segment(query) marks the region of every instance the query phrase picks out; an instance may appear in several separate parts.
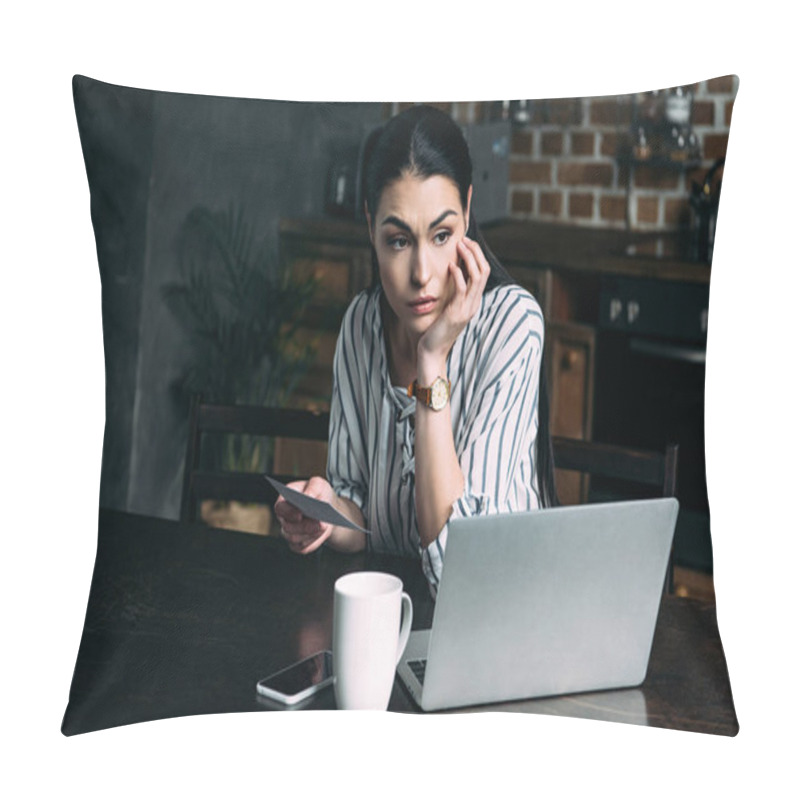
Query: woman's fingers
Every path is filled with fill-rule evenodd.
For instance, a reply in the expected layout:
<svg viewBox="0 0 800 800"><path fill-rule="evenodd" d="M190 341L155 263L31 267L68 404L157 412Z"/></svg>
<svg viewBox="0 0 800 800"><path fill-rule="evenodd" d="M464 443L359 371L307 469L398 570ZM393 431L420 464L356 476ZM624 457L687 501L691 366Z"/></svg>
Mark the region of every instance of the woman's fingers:
<svg viewBox="0 0 800 800"><path fill-rule="evenodd" d="M274 506L275 515L280 525L281 536L285 539L290 549L295 553L308 554L319 548L332 534L334 526L307 517L298 509L287 502L283 497L279 497ZM305 481L296 481L288 484L289 487L312 497L329 502L333 501L334 495L332 487L324 478L317 476Z"/></svg>
<svg viewBox="0 0 800 800"><path fill-rule="evenodd" d="M301 523L282 525L281 530L282 535L292 550L296 552L311 552L313 548L309 547L315 543L322 544L330 534L330 526L311 520L305 520Z"/></svg>
<svg viewBox="0 0 800 800"><path fill-rule="evenodd" d="M490 273L490 266L479 244L468 237L464 237L462 241L464 248L469 255L469 259L465 259L470 268L470 273L472 280L470 288L477 290L481 293Z"/></svg>
<svg viewBox="0 0 800 800"><path fill-rule="evenodd" d="M450 271L456 287L455 297L457 298L466 294L467 290L467 283L462 270L457 264L450 262Z"/></svg>
<svg viewBox="0 0 800 800"><path fill-rule="evenodd" d="M334 495L333 489L327 480L319 476L314 476L308 480L303 491L307 495L326 502L332 502Z"/></svg>
<svg viewBox="0 0 800 800"><path fill-rule="evenodd" d="M298 550L301 554L306 555L316 550L324 544L331 534L333 528L329 525L323 534L311 540Z"/></svg>
<svg viewBox="0 0 800 800"><path fill-rule="evenodd" d="M467 273L467 279L468 286L472 285L475 281L479 279L480 273L480 269L474 253L470 248L466 239L459 242L457 246Z"/></svg>
<svg viewBox="0 0 800 800"><path fill-rule="evenodd" d="M293 506L289 504L286 500L280 497L274 507L275 515L282 524L288 522L299 522L303 516L301 512Z"/></svg>
<svg viewBox="0 0 800 800"><path fill-rule="evenodd" d="M468 275L463 296L467 304L467 313L470 318L474 315L486 284L491 269L478 243L466 237L457 245Z"/></svg>
<svg viewBox="0 0 800 800"><path fill-rule="evenodd" d="M316 536L294 537L291 539L287 539L289 546L293 551L304 555L312 552L318 549L330 537L332 530L332 526L327 526Z"/></svg>
<svg viewBox="0 0 800 800"><path fill-rule="evenodd" d="M457 256L464 268L452 262L448 264L449 273L453 280L454 290L441 315L426 332L420 341L420 345L432 353L448 350L463 329L475 315L481 303L481 298L489 276L490 267L478 243L464 236L464 239L456 243Z"/></svg>
<svg viewBox="0 0 800 800"><path fill-rule="evenodd" d="M275 514L279 521L296 522L300 521L303 517L302 513L296 508L288 503L280 494L274 506ZM303 480L299 481L293 481L286 486L299 492L306 492L308 481Z"/></svg>
<svg viewBox="0 0 800 800"><path fill-rule="evenodd" d="M305 517L301 517L300 521L291 521L281 520L281 526L283 531L290 535L297 536L305 536L307 537L320 535L324 526L322 522Z"/></svg>
<svg viewBox="0 0 800 800"><path fill-rule="evenodd" d="M301 511L287 502L283 497L279 497L274 506L275 515L280 525L281 534L293 551L300 552L323 535L325 527L323 523L304 516ZM312 483L314 479L307 481L294 481L288 487L313 496L321 489L318 485Z"/></svg>

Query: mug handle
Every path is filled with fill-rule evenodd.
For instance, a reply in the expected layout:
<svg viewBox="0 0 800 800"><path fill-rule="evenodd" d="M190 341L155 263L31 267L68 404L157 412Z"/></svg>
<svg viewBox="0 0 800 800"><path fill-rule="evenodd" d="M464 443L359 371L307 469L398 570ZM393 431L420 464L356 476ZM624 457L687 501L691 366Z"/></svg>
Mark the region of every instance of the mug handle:
<svg viewBox="0 0 800 800"><path fill-rule="evenodd" d="M410 634L411 624L413 617L413 606L409 595L405 591L402 594L402 619L399 637L396 665L399 663L405 649Z"/></svg>

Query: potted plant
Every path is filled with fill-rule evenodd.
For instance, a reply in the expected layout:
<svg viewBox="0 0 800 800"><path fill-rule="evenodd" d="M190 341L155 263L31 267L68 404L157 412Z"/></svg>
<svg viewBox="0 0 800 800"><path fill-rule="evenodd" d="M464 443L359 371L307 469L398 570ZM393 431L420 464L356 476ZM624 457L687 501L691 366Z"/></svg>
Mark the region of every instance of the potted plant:
<svg viewBox="0 0 800 800"><path fill-rule="evenodd" d="M180 232L179 249L180 281L163 286L164 299L189 338L190 356L176 387L186 408L191 394L201 394L204 400L217 403L274 406L284 405L314 356L314 345L297 346L294 336L315 289L315 279L298 280L280 269L266 245L258 244L241 208L218 212L199 205L188 214ZM229 435L210 442L202 457L209 468L233 471L270 471L271 443L257 437ZM201 516L215 526L268 532L269 510L208 502L201 506Z"/></svg>

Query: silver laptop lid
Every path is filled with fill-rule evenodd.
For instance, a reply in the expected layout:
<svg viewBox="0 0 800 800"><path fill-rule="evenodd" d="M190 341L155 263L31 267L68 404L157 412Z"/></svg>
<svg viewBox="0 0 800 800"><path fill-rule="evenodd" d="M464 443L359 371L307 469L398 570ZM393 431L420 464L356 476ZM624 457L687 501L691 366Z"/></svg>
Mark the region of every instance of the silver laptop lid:
<svg viewBox="0 0 800 800"><path fill-rule="evenodd" d="M639 685L645 677L679 504L674 498L568 507L454 520L449 527L445 561L433 620L422 700L423 708L430 709Z"/></svg>

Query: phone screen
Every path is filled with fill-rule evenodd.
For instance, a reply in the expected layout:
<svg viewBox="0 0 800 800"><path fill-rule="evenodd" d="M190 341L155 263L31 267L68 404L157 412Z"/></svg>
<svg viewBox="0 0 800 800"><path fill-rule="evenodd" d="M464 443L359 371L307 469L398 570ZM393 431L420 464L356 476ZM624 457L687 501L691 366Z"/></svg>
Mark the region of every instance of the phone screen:
<svg viewBox="0 0 800 800"><path fill-rule="evenodd" d="M266 678L260 680L257 687L259 692L272 696L280 696L289 699L314 687L329 683L332 679L333 673L332 653L328 651L321 651Z"/></svg>

